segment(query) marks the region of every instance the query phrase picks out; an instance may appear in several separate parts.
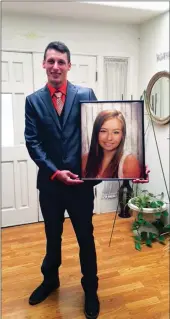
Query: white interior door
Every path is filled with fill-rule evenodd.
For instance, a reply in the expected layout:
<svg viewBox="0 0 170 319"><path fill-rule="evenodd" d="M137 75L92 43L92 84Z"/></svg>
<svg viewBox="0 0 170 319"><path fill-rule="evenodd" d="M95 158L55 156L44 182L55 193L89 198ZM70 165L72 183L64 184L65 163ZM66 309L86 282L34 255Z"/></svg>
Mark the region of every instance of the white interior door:
<svg viewBox="0 0 170 319"><path fill-rule="evenodd" d="M75 84L92 88L95 93L96 87L96 57L92 56L78 55L72 55L71 59L71 63L72 65L71 69L68 73L68 80L74 84ZM33 59L34 81L34 89L37 90L44 86L46 84L47 80L46 74L44 69L42 68L43 54L44 53L33 53ZM39 208L39 220L42 221L43 219L40 207ZM67 217L68 216L67 212L65 212L65 216Z"/></svg>
<svg viewBox="0 0 170 319"><path fill-rule="evenodd" d="M24 135L25 117L25 96L33 92L32 54L26 53L2 52L2 92L1 96L2 132L2 156L1 160L2 176L2 227L29 223L38 221L38 211L36 183L36 166L30 158L25 145Z"/></svg>

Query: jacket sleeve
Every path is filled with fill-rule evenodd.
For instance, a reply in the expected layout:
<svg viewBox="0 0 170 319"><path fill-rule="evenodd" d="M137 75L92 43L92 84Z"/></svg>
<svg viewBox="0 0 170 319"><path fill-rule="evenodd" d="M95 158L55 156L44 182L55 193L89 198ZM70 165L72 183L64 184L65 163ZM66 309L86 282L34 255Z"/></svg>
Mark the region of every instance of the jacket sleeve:
<svg viewBox="0 0 170 319"><path fill-rule="evenodd" d="M53 162L49 159L45 151L43 148L42 142L40 138L37 126L37 115L34 110L33 106L29 100L28 96L26 99L25 106L25 132L24 132L26 144L27 149L32 160L36 163L38 167L46 170L49 175L55 174L53 173L57 171L57 168Z"/></svg>

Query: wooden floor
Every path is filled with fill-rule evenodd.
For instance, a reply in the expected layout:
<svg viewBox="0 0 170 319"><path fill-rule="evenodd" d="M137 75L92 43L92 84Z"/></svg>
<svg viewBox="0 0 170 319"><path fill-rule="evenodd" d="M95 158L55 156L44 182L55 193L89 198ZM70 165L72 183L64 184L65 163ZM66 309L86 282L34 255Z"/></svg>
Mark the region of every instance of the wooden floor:
<svg viewBox="0 0 170 319"><path fill-rule="evenodd" d="M152 248L143 246L141 252L136 251L134 247L131 230L131 225L134 218L126 219L117 219L110 248L109 242L114 215L114 213L107 214L95 215L94 220L96 244L98 258L99 280L99 290L98 292L101 304L100 319L169 319L169 242L164 246L156 242ZM78 248L69 218L64 223L63 250L63 264L60 271L61 288L42 303L35 306L29 306L28 301L29 296L36 286L41 282L42 278L40 271L40 266L45 250L45 240L43 223L7 228L2 230L2 318L23 319L83 319L83 292L80 283L80 271L78 253Z"/></svg>

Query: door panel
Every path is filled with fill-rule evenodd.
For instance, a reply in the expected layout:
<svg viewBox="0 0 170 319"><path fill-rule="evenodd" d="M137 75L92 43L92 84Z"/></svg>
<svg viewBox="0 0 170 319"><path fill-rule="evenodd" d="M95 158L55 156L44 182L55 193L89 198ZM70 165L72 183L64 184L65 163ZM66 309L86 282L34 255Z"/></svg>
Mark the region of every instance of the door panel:
<svg viewBox="0 0 170 319"><path fill-rule="evenodd" d="M2 227L29 223L38 221L38 208L37 201L36 178L36 166L30 158L25 145L24 135L25 117L25 97L29 94L33 92L32 56L30 53L23 53L5 52L2 52L2 93L1 97L2 113L2 157L1 161L2 171Z"/></svg>

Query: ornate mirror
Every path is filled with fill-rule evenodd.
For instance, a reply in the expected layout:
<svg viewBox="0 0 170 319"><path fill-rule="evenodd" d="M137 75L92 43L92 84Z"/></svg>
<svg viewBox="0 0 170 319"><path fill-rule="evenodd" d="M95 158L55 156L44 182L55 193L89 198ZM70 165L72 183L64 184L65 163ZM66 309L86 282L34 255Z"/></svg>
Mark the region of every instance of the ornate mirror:
<svg viewBox="0 0 170 319"><path fill-rule="evenodd" d="M155 74L151 79L148 84L146 91L146 104L147 110L150 115L155 122L159 124L165 124L169 122L170 122L170 110L169 99L170 77L170 73L166 71L162 71Z"/></svg>

